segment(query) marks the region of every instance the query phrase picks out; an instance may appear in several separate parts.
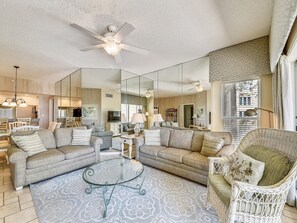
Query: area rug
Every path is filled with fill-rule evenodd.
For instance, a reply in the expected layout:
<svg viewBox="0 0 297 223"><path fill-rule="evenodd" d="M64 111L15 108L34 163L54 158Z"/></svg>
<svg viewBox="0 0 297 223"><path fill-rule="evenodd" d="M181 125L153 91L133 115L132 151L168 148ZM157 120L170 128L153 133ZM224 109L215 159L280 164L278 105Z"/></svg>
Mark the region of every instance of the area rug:
<svg viewBox="0 0 297 223"><path fill-rule="evenodd" d="M102 216L104 208L102 193L102 188L96 190L89 194L84 193L87 185L82 178L83 169L79 170L38 183L30 185L33 200L40 223L71 222L71 223L94 222L117 222L126 223L130 222L157 223L191 222L195 223L204 222L202 223L211 222L212 223L219 222L216 213L213 209L207 211L204 207L206 196L206 187L201 185L162 171L149 167L145 166L144 177L145 175L144 188L146 191L146 195L139 195L136 191L123 187L117 187L114 191L112 198L108 206L107 216L104 220Z"/></svg>

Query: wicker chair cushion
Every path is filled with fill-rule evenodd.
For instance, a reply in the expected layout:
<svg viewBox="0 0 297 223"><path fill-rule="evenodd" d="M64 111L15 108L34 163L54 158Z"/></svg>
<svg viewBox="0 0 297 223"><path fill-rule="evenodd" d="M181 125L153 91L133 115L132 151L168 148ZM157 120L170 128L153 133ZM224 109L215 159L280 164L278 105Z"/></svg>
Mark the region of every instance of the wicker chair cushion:
<svg viewBox="0 0 297 223"><path fill-rule="evenodd" d="M261 179L258 184L258 185L263 186L273 185L283 179L288 173L292 167L293 165L287 157L277 152L265 147L253 145L244 150L243 152L247 155L255 159L265 163L265 167L263 175Z"/></svg>
<svg viewBox="0 0 297 223"><path fill-rule="evenodd" d="M209 178L209 183L212 187L220 199L225 205L225 206L229 206L231 194L231 187L229 183L224 179L224 176L220 175L214 175L210 174L208 180Z"/></svg>
<svg viewBox="0 0 297 223"><path fill-rule="evenodd" d="M239 151L236 154L236 158L233 162L231 166L230 170L224 177L226 181L231 185L234 180L236 181L240 181L248 183L253 185L257 185L261 178L262 178L265 166L265 163L257 160Z"/></svg>

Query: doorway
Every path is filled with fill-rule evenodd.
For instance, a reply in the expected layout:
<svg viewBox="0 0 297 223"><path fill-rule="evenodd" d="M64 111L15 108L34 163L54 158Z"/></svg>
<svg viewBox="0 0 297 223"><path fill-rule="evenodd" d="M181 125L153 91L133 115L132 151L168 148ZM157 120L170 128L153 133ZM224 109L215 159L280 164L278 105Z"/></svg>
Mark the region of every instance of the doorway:
<svg viewBox="0 0 297 223"><path fill-rule="evenodd" d="M192 104L188 105L184 105L183 107L184 115L184 126L185 128L189 128L189 126L193 124L193 117L192 119L194 112L194 105Z"/></svg>

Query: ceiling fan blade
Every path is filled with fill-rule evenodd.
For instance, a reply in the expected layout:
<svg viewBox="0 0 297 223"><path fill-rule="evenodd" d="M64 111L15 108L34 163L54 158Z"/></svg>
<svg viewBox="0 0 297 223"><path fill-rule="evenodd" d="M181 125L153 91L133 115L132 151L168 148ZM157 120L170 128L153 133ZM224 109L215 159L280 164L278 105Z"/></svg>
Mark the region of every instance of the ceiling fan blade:
<svg viewBox="0 0 297 223"><path fill-rule="evenodd" d="M79 50L85 52L91 50L98 49L99 48L103 48L104 46L104 44L99 44L95 45L81 49Z"/></svg>
<svg viewBox="0 0 297 223"><path fill-rule="evenodd" d="M120 44L123 49L134 52L140 54L145 55L149 53L149 52L148 50L137 47L130 45L122 43Z"/></svg>
<svg viewBox="0 0 297 223"><path fill-rule="evenodd" d="M130 24L126 22L125 22L122 27L118 30L114 36L114 38L118 43L122 41L123 38L131 33L135 28Z"/></svg>
<svg viewBox="0 0 297 223"><path fill-rule="evenodd" d="M123 61L122 60L120 53L118 53L118 54L114 56L115 61L119 64Z"/></svg>
<svg viewBox="0 0 297 223"><path fill-rule="evenodd" d="M100 35L96 33L91 30L85 28L77 24L73 23L69 25L71 26L88 34L94 37L95 38L96 38L104 42L106 42L106 39Z"/></svg>

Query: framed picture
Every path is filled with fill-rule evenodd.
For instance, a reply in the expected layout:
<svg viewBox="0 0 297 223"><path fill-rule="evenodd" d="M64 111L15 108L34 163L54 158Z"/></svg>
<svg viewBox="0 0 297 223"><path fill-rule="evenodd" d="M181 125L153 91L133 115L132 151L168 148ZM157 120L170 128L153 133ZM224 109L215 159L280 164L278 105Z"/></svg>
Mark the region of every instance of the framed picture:
<svg viewBox="0 0 297 223"><path fill-rule="evenodd" d="M96 107L94 106L83 106L82 109L82 117L85 118L96 118Z"/></svg>
<svg viewBox="0 0 297 223"><path fill-rule="evenodd" d="M205 120L206 116L205 111L206 113L205 106L197 106L197 111L196 115L197 113L197 118L201 120Z"/></svg>

